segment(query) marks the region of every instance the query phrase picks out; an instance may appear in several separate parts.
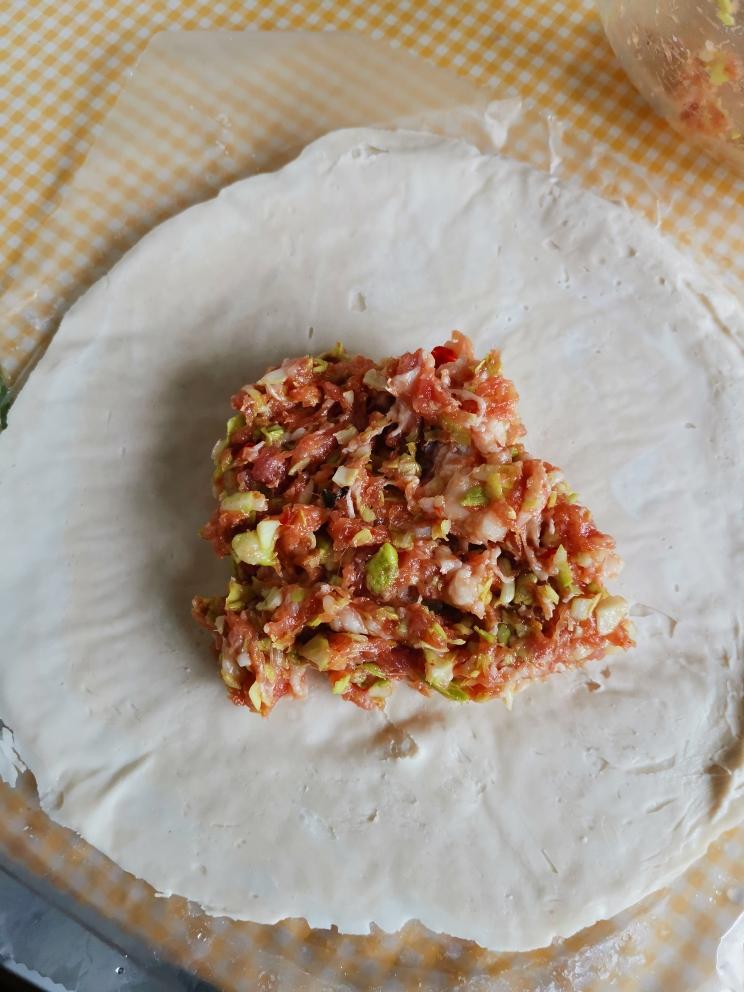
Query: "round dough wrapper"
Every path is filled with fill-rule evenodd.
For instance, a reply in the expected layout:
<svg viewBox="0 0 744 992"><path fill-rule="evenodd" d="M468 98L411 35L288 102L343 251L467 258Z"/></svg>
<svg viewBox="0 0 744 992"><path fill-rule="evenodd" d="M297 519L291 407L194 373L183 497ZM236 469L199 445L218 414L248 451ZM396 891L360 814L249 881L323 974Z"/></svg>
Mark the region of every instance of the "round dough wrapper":
<svg viewBox="0 0 744 992"><path fill-rule="evenodd" d="M19 397L1 443L0 710L52 816L162 892L186 895L213 913L269 923L291 915L348 932L398 928L409 920L498 949L529 949L615 913L672 878L742 815L742 508L744 399L742 310L658 234L624 209L508 160L480 154L467 144L409 132L354 130L327 135L278 173L249 178L154 229L72 309ZM224 428L230 394L284 356L325 349L337 340L375 357L442 342L455 327L472 336L479 352L497 345L520 392L529 450L562 466L603 529L615 535L626 566L618 588L633 604L638 648L530 687L508 709L499 703L459 705L400 688L384 713L366 713L317 686L305 703L284 701L266 721L228 703L204 637L188 615L191 595L223 590L228 569L196 535L211 509L209 450Z"/></svg>

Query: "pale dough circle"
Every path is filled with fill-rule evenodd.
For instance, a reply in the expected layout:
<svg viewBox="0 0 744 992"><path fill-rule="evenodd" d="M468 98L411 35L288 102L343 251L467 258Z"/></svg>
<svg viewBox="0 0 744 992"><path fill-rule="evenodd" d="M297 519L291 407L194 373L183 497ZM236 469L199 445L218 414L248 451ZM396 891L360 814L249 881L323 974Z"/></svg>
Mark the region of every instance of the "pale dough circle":
<svg viewBox="0 0 744 992"><path fill-rule="evenodd" d="M155 229L73 308L13 408L1 446L0 715L11 729L51 815L162 892L183 894L215 912L266 923L292 915L350 932L398 928L409 918L496 949L528 949L613 914L674 876L744 812L744 776L741 769L742 667L743 326L742 310L652 229L620 207L462 143L406 132L359 130L329 134L282 171L245 180ZM385 714L366 713L320 689L304 704L284 701L266 721L228 704L203 636L189 617L190 596L224 589L227 568L196 535L211 509L209 452L229 413L229 394L278 359L335 343L378 356L444 341L454 327L472 335L477 349L502 346L505 370L520 389L529 450L562 466L603 529L614 535L627 565L618 587L634 605L639 647L630 653L529 688L513 704L458 705L400 688Z"/></svg>

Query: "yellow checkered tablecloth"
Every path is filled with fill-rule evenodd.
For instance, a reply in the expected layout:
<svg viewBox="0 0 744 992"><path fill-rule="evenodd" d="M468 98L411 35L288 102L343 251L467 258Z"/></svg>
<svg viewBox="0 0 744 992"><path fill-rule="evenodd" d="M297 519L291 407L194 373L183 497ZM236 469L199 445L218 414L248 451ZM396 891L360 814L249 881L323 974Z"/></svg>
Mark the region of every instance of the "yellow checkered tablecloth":
<svg viewBox="0 0 744 992"><path fill-rule="evenodd" d="M402 118L439 97L452 107L472 99L464 79L480 84L489 98L522 97L524 120L534 118L546 133L536 146L532 130L516 127L507 150L627 202L713 261L733 280L744 279L744 183L685 145L645 107L613 59L591 4L580 0L464 0L448 3L437 0L268 0L261 2L194 0L0 0L0 366L11 380L23 373L73 299L150 225L246 172L246 163L280 160L310 137L340 123L327 109L333 93L343 89L351 124L376 120L381 97L388 117ZM210 919L181 899L164 900L39 812L26 790L0 789L0 847L20 862L162 948L163 953L226 989L432 990L470 987L475 992L642 990L646 992L716 992L715 953L719 938L741 912L744 893L744 828L725 837L671 888L611 922L601 923L566 942L532 954L498 955L409 926L401 934L346 938L292 921L273 927ZM155 32L172 29L344 30L391 43L462 76L461 84L424 75L409 88L374 78L377 63L361 39L334 50L306 38L293 66L273 58L269 39L252 67L241 67L242 48L231 40L214 40L214 57L234 62L237 91L219 92L225 77L190 55L193 36L163 49L148 70L134 65ZM162 144L163 120L168 122L167 159ZM285 105L289 91L296 97L292 114Z"/></svg>

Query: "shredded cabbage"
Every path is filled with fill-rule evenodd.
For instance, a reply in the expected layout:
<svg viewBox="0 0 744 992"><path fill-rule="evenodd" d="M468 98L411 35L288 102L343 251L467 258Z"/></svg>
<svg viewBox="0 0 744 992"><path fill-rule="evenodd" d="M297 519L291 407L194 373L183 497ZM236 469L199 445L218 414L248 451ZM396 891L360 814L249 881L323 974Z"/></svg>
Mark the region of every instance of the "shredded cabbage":
<svg viewBox="0 0 744 992"><path fill-rule="evenodd" d="M467 694L455 681L444 687L432 684L432 688L433 688L442 695L451 700L459 702L464 702L468 701L470 697Z"/></svg>
<svg viewBox="0 0 744 992"><path fill-rule="evenodd" d="M258 380L258 385L273 385L282 383L288 379L288 373L286 369L280 367L266 373L262 378Z"/></svg>
<svg viewBox="0 0 744 992"><path fill-rule="evenodd" d="M231 577L229 580L228 593L225 602L225 609L233 611L240 611L245 607L249 594L249 589Z"/></svg>
<svg viewBox="0 0 744 992"><path fill-rule="evenodd" d="M327 638L322 635L316 635L309 641L298 648L298 652L301 656L309 661L320 671L327 671L330 661L330 646Z"/></svg>
<svg viewBox="0 0 744 992"><path fill-rule="evenodd" d="M553 567L556 572L556 579L562 594L568 599L572 593L579 592L573 583L573 574L568 559L567 553L565 548L561 543L556 550L553 557Z"/></svg>
<svg viewBox="0 0 744 992"><path fill-rule="evenodd" d="M256 512L265 512L268 507L268 500L264 495L258 492L250 491L248 492L239 492L228 495L223 495L220 499L220 509L224 511L240 512L247 515Z"/></svg>
<svg viewBox="0 0 744 992"><path fill-rule="evenodd" d="M514 578L507 578L502 584L498 601L498 605L507 605L513 601L516 589L516 584Z"/></svg>
<svg viewBox="0 0 744 992"><path fill-rule="evenodd" d="M254 681L249 690L248 694L251 701L257 712L260 712L263 702L261 688L258 681Z"/></svg>
<svg viewBox="0 0 744 992"><path fill-rule="evenodd" d="M460 500L461 505L465 507L482 507L488 505L489 501L488 495L484 486L480 484L476 484L467 490Z"/></svg>
<svg viewBox="0 0 744 992"><path fill-rule="evenodd" d="M278 520L267 519L260 521L254 531L248 531L236 535L231 542L232 551L238 560L250 565L276 567L277 561L275 550L276 537L280 524Z"/></svg>
<svg viewBox="0 0 744 992"><path fill-rule="evenodd" d="M388 380L378 369L370 369L365 374L362 380L363 384L378 391L386 391L388 388Z"/></svg>
<svg viewBox="0 0 744 992"><path fill-rule="evenodd" d="M398 555L394 546L386 542L366 564L366 583L369 590L375 595L381 595L388 591L393 584L398 574Z"/></svg>
<svg viewBox="0 0 744 992"><path fill-rule="evenodd" d="M482 639L486 641L487 643L492 644L497 642L497 636L492 633L487 631L483 629L478 626L474 626L473 630L474 629Z"/></svg>
<svg viewBox="0 0 744 992"><path fill-rule="evenodd" d="M358 433L355 427L349 426L350 427L340 430L333 435L340 445L345 445Z"/></svg>
<svg viewBox="0 0 744 992"><path fill-rule="evenodd" d="M545 616L549 619L552 617L555 607L560 601L560 597L554 588L549 583L541 583L536 586L535 591L535 595L540 606Z"/></svg>
<svg viewBox="0 0 744 992"><path fill-rule="evenodd" d="M510 626L506 623L499 623L497 629L497 640L500 645L507 647L510 641L512 632Z"/></svg>
<svg viewBox="0 0 744 992"><path fill-rule="evenodd" d="M333 694L341 695L347 691L351 682L351 672L334 681L332 689Z"/></svg>
<svg viewBox="0 0 744 992"><path fill-rule="evenodd" d="M532 573L526 573L517 578L515 594L513 598L514 603L518 605L531 605L533 602L533 590L537 583L537 577Z"/></svg>
<svg viewBox="0 0 744 992"><path fill-rule="evenodd" d="M363 528L354 535L351 542L351 547L356 547L368 545L376 543L376 539L370 530L366 528Z"/></svg>
<svg viewBox="0 0 744 992"><path fill-rule="evenodd" d="M603 635L611 633L628 614L628 603L620 596L603 596L595 608L595 616L598 632Z"/></svg>
<svg viewBox="0 0 744 992"><path fill-rule="evenodd" d="M718 18L723 25L727 27L733 27L735 24L735 19L734 15L735 11L734 0L717 0L718 6Z"/></svg>
<svg viewBox="0 0 744 992"><path fill-rule="evenodd" d="M436 540L441 540L446 539L451 529L451 521L447 519L443 519L432 526L432 538Z"/></svg>
<svg viewBox="0 0 744 992"><path fill-rule="evenodd" d="M361 667L363 671L372 675L380 679L386 679L387 677L384 671L377 664L370 662L365 662Z"/></svg>
<svg viewBox="0 0 744 992"><path fill-rule="evenodd" d="M447 687L453 679L454 657L451 653L441 654L424 646L423 651L425 659L425 681L434 688L443 689Z"/></svg>
<svg viewBox="0 0 744 992"><path fill-rule="evenodd" d="M509 495L521 471L520 465L511 464L504 465L490 471L486 478L486 488L490 499L494 501L501 500Z"/></svg>
<svg viewBox="0 0 744 992"><path fill-rule="evenodd" d="M393 689L392 682L386 679L382 679L375 682L366 690L369 697L375 699L384 699L391 695Z"/></svg>
<svg viewBox="0 0 744 992"><path fill-rule="evenodd" d="M581 621L587 620L592 614L600 598L600 594L591 598L585 597L577 597L571 600L570 607L571 616L576 620Z"/></svg>
<svg viewBox="0 0 744 992"><path fill-rule="evenodd" d="M280 589L276 587L272 587L267 592L263 600L256 604L256 609L260 611L272 611L280 606L282 601L282 593Z"/></svg>
<svg viewBox="0 0 744 992"><path fill-rule="evenodd" d="M340 466L333 475L332 481L342 488L350 487L356 480L358 473L358 469L344 466Z"/></svg>
<svg viewBox="0 0 744 992"><path fill-rule="evenodd" d="M279 425L274 424L264 428L261 428L261 432L268 443L275 445L281 442L285 433L283 428Z"/></svg>
<svg viewBox="0 0 744 992"><path fill-rule="evenodd" d="M412 532L392 531L392 541L396 548L403 550L412 548L414 545L414 538Z"/></svg>

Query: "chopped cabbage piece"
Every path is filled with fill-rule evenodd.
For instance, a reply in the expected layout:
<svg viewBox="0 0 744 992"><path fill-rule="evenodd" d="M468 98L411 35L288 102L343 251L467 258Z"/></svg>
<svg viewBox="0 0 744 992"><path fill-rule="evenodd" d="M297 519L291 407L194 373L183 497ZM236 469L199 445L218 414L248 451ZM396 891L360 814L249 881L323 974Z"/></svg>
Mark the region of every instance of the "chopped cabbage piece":
<svg viewBox="0 0 744 992"><path fill-rule="evenodd" d="M485 488L480 484L476 484L467 490L460 500L461 505L465 507L483 507L489 504L489 498Z"/></svg>
<svg viewBox="0 0 744 992"><path fill-rule="evenodd" d="M571 600L570 605L570 611L571 615L575 620L582 621L589 619L601 597L597 595L593 597L577 597Z"/></svg>
<svg viewBox="0 0 744 992"><path fill-rule="evenodd" d="M335 680L333 683L332 690L333 694L341 695L347 691L351 682L351 672Z"/></svg>
<svg viewBox="0 0 744 992"><path fill-rule="evenodd" d="M356 479L358 474L358 469L340 466L333 475L332 481L342 488L344 488L352 486Z"/></svg>
<svg viewBox="0 0 744 992"><path fill-rule="evenodd" d="M335 433L334 436L338 443L343 446L347 444L358 433L355 427L350 426Z"/></svg>
<svg viewBox="0 0 744 992"><path fill-rule="evenodd" d="M381 391L386 391L388 388L388 381L386 377L376 369L370 369L365 374L362 380L363 384L374 390Z"/></svg>
<svg viewBox="0 0 744 992"><path fill-rule="evenodd" d="M234 579L230 577L228 589L228 594L225 601L225 608L232 611L239 611L243 609L249 597L249 590L247 586L243 585Z"/></svg>
<svg viewBox="0 0 744 992"><path fill-rule="evenodd" d="M351 542L351 547L357 547L374 544L376 540L374 536L370 530L366 528L363 528L354 535Z"/></svg>
<svg viewBox="0 0 744 992"><path fill-rule="evenodd" d="M247 515L256 512L263 512L267 510L268 506L268 500L264 495L258 492L251 491L247 492L237 492L230 495L226 494L220 498L220 509L224 511L239 512Z"/></svg>
<svg viewBox="0 0 744 992"><path fill-rule="evenodd" d="M735 0L717 0L718 10L717 14L718 18L723 25L727 27L733 27L735 24Z"/></svg>
<svg viewBox="0 0 744 992"><path fill-rule="evenodd" d="M387 541L366 564L366 583L369 590L375 595L382 595L390 589L398 575L398 555L394 546Z"/></svg>
<svg viewBox="0 0 744 992"><path fill-rule="evenodd" d="M322 635L316 635L304 645L299 646L298 653L304 658L309 661L320 671L327 671L330 661L330 647L328 639Z"/></svg>
<svg viewBox="0 0 744 992"><path fill-rule="evenodd" d="M231 545L235 557L246 564L260 566L276 567L277 561L275 550L276 539L280 524L278 520L264 519L257 526L255 530L237 534L232 540Z"/></svg>
<svg viewBox="0 0 744 992"><path fill-rule="evenodd" d="M425 659L425 682L436 688L446 688L453 679L454 656L449 653L443 655L424 646L423 651Z"/></svg>
<svg viewBox="0 0 744 992"><path fill-rule="evenodd" d="M285 434L284 429L279 425L275 424L265 428L261 428L261 432L268 444L276 445L281 442Z"/></svg>
<svg viewBox="0 0 744 992"><path fill-rule="evenodd" d="M392 681L385 679L374 682L367 690L367 694L371 699L383 700L391 695L393 688Z"/></svg>
<svg viewBox="0 0 744 992"><path fill-rule="evenodd" d="M432 526L432 538L436 540L441 540L446 539L451 529L451 521L447 519L442 519Z"/></svg>
<svg viewBox="0 0 744 992"><path fill-rule="evenodd" d="M595 608L595 616L598 632L603 635L611 633L628 614L628 605L625 599L619 596L603 596Z"/></svg>
<svg viewBox="0 0 744 992"><path fill-rule="evenodd" d="M256 681L254 681L249 690L248 694L251 701L257 712L260 712L263 702L260 684Z"/></svg>

